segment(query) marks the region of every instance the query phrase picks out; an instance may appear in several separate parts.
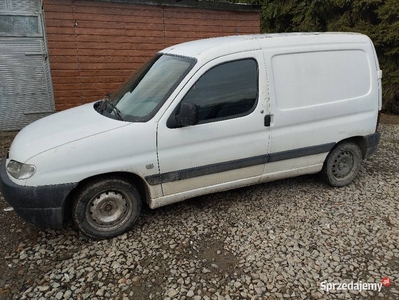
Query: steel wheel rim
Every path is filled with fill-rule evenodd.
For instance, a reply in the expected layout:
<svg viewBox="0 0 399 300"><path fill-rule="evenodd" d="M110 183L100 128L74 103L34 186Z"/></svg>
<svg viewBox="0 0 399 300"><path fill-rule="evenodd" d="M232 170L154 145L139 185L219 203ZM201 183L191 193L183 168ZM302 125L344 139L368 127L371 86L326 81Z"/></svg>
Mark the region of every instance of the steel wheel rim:
<svg viewBox="0 0 399 300"><path fill-rule="evenodd" d="M115 191L107 191L100 193L91 199L86 207L86 218L88 222L91 226L97 230L106 231L110 231L115 229L119 227L125 223L129 218L132 213L132 207L130 203L125 195L119 192Z"/></svg>
<svg viewBox="0 0 399 300"><path fill-rule="evenodd" d="M347 150L344 150L339 153L335 158L332 167L332 173L336 179L341 180L345 179L353 175L355 167L355 160L354 156L352 152Z"/></svg>

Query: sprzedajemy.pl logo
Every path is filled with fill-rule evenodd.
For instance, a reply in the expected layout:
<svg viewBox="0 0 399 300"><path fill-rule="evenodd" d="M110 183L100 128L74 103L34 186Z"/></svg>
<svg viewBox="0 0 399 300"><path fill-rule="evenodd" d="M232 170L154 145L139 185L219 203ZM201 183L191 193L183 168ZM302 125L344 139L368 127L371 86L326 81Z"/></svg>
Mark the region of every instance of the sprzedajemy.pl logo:
<svg viewBox="0 0 399 300"><path fill-rule="evenodd" d="M380 292L382 288L382 286L387 287L392 283L388 277L384 277L381 282L382 283L374 283L358 281L359 282L350 281L352 282L332 282L324 281L320 283L320 287L322 291L327 291L327 292L335 290L338 291L347 291L352 290L361 292L362 291L376 291Z"/></svg>

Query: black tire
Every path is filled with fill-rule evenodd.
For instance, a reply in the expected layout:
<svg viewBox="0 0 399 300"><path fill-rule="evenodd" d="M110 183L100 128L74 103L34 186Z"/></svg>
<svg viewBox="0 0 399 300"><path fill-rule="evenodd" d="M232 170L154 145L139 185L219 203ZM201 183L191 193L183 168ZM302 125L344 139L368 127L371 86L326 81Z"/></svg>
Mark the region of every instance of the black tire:
<svg viewBox="0 0 399 300"><path fill-rule="evenodd" d="M73 219L77 227L86 235L94 238L105 239L111 238L119 235L131 229L138 218L141 210L141 200L138 192L135 186L129 182L121 178L115 177L116 178L104 179L90 182L81 188L77 195L73 205L72 213Z"/></svg>
<svg viewBox="0 0 399 300"><path fill-rule="evenodd" d="M362 154L360 149L358 145L352 142L342 142L333 149L331 151L325 160L323 168L321 172L323 177L328 184L335 187L341 187L347 185L352 182L359 172L362 159Z"/></svg>

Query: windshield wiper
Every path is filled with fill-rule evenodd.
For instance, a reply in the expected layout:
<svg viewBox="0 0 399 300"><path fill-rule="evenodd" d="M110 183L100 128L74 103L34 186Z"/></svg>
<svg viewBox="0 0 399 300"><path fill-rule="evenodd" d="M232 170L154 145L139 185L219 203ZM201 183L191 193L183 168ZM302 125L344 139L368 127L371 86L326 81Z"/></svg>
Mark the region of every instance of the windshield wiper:
<svg viewBox="0 0 399 300"><path fill-rule="evenodd" d="M114 111L117 116L120 119L118 120L124 121L121 115L121 111L111 102L110 101L106 101L107 103L107 105L111 106L113 111Z"/></svg>
<svg viewBox="0 0 399 300"><path fill-rule="evenodd" d="M114 112L116 116L117 116L119 120L124 121L121 115L121 112L113 103L106 99L103 99L101 104L99 105L98 110L99 111L102 113L108 107L106 106L110 106L112 108L111 113Z"/></svg>

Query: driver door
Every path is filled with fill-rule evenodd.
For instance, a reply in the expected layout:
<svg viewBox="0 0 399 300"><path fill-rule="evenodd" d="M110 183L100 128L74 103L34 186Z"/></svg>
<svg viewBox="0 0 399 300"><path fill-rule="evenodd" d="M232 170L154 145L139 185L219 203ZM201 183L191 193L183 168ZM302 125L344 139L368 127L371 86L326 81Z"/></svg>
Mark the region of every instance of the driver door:
<svg viewBox="0 0 399 300"><path fill-rule="evenodd" d="M234 181L239 185L245 181L252 183L257 182L263 173L269 148L269 127L265 127L265 117L268 113L266 78L263 61L263 57L261 51L250 51L222 57L205 64L190 80L180 93L161 119L158 125L158 152L160 171L160 177L164 196L197 190L201 195L201 190L212 187L214 192ZM198 124L185 127L179 127L173 122L182 102L194 103L198 110L199 120Z"/></svg>

